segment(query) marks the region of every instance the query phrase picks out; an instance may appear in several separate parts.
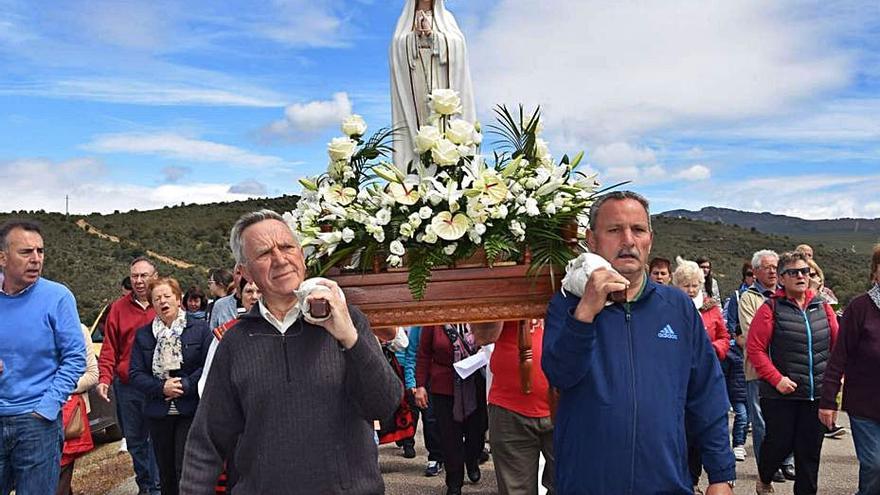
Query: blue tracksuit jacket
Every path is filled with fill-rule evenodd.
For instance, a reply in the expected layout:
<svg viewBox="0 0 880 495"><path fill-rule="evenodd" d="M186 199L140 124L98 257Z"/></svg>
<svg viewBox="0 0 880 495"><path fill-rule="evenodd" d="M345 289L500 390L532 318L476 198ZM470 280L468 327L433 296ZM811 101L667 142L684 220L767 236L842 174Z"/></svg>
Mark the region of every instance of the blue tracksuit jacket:
<svg viewBox="0 0 880 495"><path fill-rule="evenodd" d="M551 384L561 390L554 435L557 493L561 495L692 494L693 489L687 467L685 421L702 448L702 459L711 483L735 479L735 462L729 443L727 417L728 404L723 376L700 317L692 301L681 290L648 281L640 298L628 305L616 304L607 307L589 324L575 320L573 312L580 299L572 295L557 294L549 305L545 323L542 367Z"/></svg>

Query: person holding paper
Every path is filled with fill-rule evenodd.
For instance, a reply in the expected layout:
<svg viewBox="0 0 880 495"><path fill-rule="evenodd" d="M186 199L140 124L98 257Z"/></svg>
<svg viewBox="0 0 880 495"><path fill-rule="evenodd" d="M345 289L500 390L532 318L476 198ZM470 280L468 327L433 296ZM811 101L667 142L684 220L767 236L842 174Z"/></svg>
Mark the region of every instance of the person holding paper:
<svg viewBox="0 0 880 495"><path fill-rule="evenodd" d="M460 495L466 467L468 479L475 484L481 479L479 460L488 426L486 403L486 382L482 371L476 371L463 380L453 369L453 364L477 353L478 349L468 324L445 324L447 325L422 327L416 364L416 388L414 394L416 406L424 410L431 403L437 423L446 470L447 495ZM429 399L427 390L429 386L431 391Z"/></svg>

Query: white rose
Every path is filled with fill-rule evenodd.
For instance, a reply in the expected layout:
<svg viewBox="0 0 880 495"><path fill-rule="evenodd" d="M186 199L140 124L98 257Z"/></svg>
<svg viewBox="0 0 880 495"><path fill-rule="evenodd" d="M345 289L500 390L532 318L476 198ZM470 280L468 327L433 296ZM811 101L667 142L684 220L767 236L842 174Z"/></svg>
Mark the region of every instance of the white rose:
<svg viewBox="0 0 880 495"><path fill-rule="evenodd" d="M467 145L458 145L458 151L461 156L471 156L474 154L474 150L473 146Z"/></svg>
<svg viewBox="0 0 880 495"><path fill-rule="evenodd" d="M366 131L367 125L361 115L353 114L343 120L341 128L342 128L342 132L349 136L362 136Z"/></svg>
<svg viewBox="0 0 880 495"><path fill-rule="evenodd" d="M346 161L350 160L355 150L357 143L348 137L338 137L332 139L330 143L328 143L328 153L332 161L338 161L342 160Z"/></svg>
<svg viewBox="0 0 880 495"><path fill-rule="evenodd" d="M444 138L439 140L436 145L431 151L434 162L441 166L449 166L457 164L461 156L458 147L450 141Z"/></svg>
<svg viewBox="0 0 880 495"><path fill-rule="evenodd" d="M342 239L345 243L349 243L354 239L355 235L354 231L348 227L344 227L342 231Z"/></svg>
<svg viewBox="0 0 880 495"><path fill-rule="evenodd" d="M444 253L448 255L452 255L455 251L457 247L457 243L453 243L448 245L443 248Z"/></svg>
<svg viewBox="0 0 880 495"><path fill-rule="evenodd" d="M478 223L474 225L473 229L478 235L482 235L486 232L486 228L485 224L481 223Z"/></svg>
<svg viewBox="0 0 880 495"><path fill-rule="evenodd" d="M418 212L418 216L422 219L426 219L430 218L433 214L433 212L431 208L427 206L424 206L420 208Z"/></svg>
<svg viewBox="0 0 880 495"><path fill-rule="evenodd" d="M525 206L526 214L530 216L536 216L540 214L540 211L538 207L537 200L534 198L527 198L525 202Z"/></svg>
<svg viewBox="0 0 880 495"><path fill-rule="evenodd" d="M374 233L373 234L374 239L378 242L380 242L380 243L385 241L385 234L384 230L380 229Z"/></svg>
<svg viewBox="0 0 880 495"><path fill-rule="evenodd" d="M390 267L400 267L402 264L402 260L401 256L393 255L394 254L387 256L386 261Z"/></svg>
<svg viewBox="0 0 880 495"><path fill-rule="evenodd" d="M423 237L424 242L428 243L429 244L433 244L437 242L438 238L438 237L435 233L431 232L432 233L426 233Z"/></svg>
<svg viewBox="0 0 880 495"><path fill-rule="evenodd" d="M455 119L450 122L446 131L446 138L458 145L466 145L468 146L474 144L474 136L475 132L473 124L463 119Z"/></svg>
<svg viewBox="0 0 880 495"><path fill-rule="evenodd" d="M399 234L404 237L412 238L415 231L414 226L409 223L402 223L399 228Z"/></svg>
<svg viewBox="0 0 880 495"><path fill-rule="evenodd" d="M415 138L415 144L416 150L420 155L430 150L439 142L442 137L440 131L437 127L429 125L421 126Z"/></svg>
<svg viewBox="0 0 880 495"><path fill-rule="evenodd" d="M462 112L461 101L458 92L451 89L435 89L429 97L431 100L433 109L437 114L444 115L450 115Z"/></svg>
<svg viewBox="0 0 880 495"><path fill-rule="evenodd" d="M376 212L376 221L377 225L386 225L390 222L391 218L391 214L389 210L384 208Z"/></svg>
<svg viewBox="0 0 880 495"><path fill-rule="evenodd" d="M389 247L389 251L393 254L399 256L403 256L405 252L405 249L403 245L399 240L395 240L390 243Z"/></svg>
<svg viewBox="0 0 880 495"><path fill-rule="evenodd" d="M480 244L481 242L481 236L473 230L472 230L468 232L468 236L471 241L475 244Z"/></svg>
<svg viewBox="0 0 880 495"><path fill-rule="evenodd" d="M509 212L508 208L505 204L501 204L494 210L491 216L495 219L502 219L506 218Z"/></svg>

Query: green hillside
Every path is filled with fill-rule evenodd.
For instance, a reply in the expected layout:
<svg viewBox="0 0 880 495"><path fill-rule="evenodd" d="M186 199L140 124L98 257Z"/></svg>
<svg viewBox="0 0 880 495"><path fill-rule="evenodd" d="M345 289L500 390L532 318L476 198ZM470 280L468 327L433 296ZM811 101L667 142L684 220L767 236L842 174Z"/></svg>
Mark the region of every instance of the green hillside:
<svg viewBox="0 0 880 495"><path fill-rule="evenodd" d="M70 216L38 212L0 213L0 223L12 216L36 219L43 224L47 255L44 276L68 285L76 296L83 321L90 323L104 304L118 297L120 280L128 273L128 264L134 257L152 252L161 273L176 277L184 287L194 284L207 289L206 269L218 266L232 267L233 261L228 246L228 232L235 219L245 212L265 207L281 212L291 210L297 200L293 195L278 198L203 205L185 205L144 212L135 211L105 215ZM679 254L692 259L703 254L713 260L716 276L724 293L729 293L739 282L739 270L742 262L749 259L754 251L768 247L782 253L805 239L816 249L817 260L826 272L830 286L845 301L866 288L869 256L831 245L821 238L775 236L723 224L668 217L654 217L655 235L654 254L672 259ZM117 242L88 233L76 224L83 221L106 235L118 238ZM156 256L172 258L185 264L178 267Z"/></svg>

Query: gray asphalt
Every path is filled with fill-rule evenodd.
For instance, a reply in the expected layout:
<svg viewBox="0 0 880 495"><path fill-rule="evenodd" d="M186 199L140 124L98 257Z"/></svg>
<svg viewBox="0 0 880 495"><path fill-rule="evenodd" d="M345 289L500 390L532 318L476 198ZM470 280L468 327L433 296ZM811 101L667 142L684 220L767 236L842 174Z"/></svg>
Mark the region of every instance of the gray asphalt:
<svg viewBox="0 0 880 495"><path fill-rule="evenodd" d="M416 459L406 459L402 457L402 450L393 445L386 445L379 448L381 470L386 483L386 494L391 495L443 495L445 491L443 476L428 478L423 475L426 459L426 455L419 432L416 445L417 455ZM819 495L850 495L856 492L858 467L851 435L848 433L840 439L826 439L823 444L819 478ZM738 495L754 494L755 481L758 477L750 439L746 441L748 456L744 462L737 463L737 473L738 481L734 493ZM478 484L466 484L463 490L464 494L494 495L498 493L492 460L482 466L482 481ZM110 495L133 495L137 492L133 477L111 491ZM793 494L793 482L774 484L775 492L780 495ZM841 413L838 424L849 428L849 420L845 413ZM705 479L700 488L705 488Z"/></svg>

